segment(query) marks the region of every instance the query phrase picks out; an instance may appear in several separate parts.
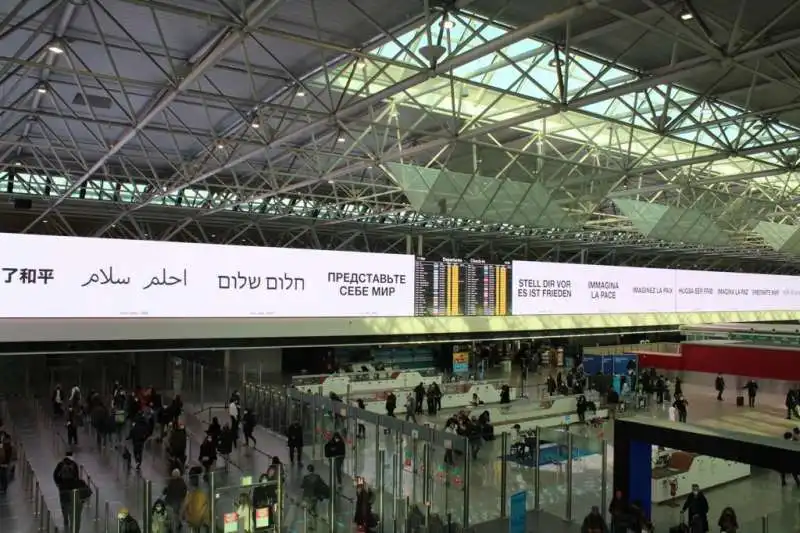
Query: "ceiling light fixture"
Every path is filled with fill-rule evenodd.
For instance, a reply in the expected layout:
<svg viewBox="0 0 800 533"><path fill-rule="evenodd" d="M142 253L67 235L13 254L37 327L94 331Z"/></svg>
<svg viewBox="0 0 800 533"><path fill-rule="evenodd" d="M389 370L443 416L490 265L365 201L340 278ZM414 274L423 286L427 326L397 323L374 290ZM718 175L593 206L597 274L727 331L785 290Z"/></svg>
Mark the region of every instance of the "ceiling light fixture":
<svg viewBox="0 0 800 533"><path fill-rule="evenodd" d="M455 25L453 21L448 18L444 18L442 21L441 25L445 30L449 30L454 28Z"/></svg>
<svg viewBox="0 0 800 533"><path fill-rule="evenodd" d="M305 97L305 93L302 89L297 91L296 95L301 98L304 97Z"/></svg>
<svg viewBox="0 0 800 533"><path fill-rule="evenodd" d="M563 65L564 61L563 60L559 58L559 59L554 58L549 61L549 66L553 68L557 68Z"/></svg>
<svg viewBox="0 0 800 533"><path fill-rule="evenodd" d="M682 10L679 16L681 21L688 21L693 19L694 17L693 13L687 9L683 9L685 10Z"/></svg>
<svg viewBox="0 0 800 533"><path fill-rule="evenodd" d="M344 136L339 136L337 139L337 143L345 143L346 140Z"/></svg>
<svg viewBox="0 0 800 533"><path fill-rule="evenodd" d="M42 85L39 85L37 88L37 92L41 94L43 94L47 93L47 89L46 86Z"/></svg>
<svg viewBox="0 0 800 533"><path fill-rule="evenodd" d="M216 147L220 150L224 149L225 147L224 143L222 141L218 141Z"/></svg>
<svg viewBox="0 0 800 533"><path fill-rule="evenodd" d="M259 125L258 121L254 121L251 123L251 127L255 129L261 128L260 127L260 123Z"/></svg>
<svg viewBox="0 0 800 533"><path fill-rule="evenodd" d="M54 43L47 47L49 51L55 54L64 54L64 50L59 44L55 43Z"/></svg>

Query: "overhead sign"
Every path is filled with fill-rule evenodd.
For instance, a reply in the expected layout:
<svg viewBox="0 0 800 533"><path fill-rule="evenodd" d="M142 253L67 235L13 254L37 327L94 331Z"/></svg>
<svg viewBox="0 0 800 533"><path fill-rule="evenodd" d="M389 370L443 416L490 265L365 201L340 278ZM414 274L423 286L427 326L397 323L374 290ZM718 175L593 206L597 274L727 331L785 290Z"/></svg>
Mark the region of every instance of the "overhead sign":
<svg viewBox="0 0 800 533"><path fill-rule="evenodd" d="M800 308L800 277L698 271L672 270L573 264L514 261L512 265L512 311L514 315L597 314L759 311L787 311Z"/></svg>
<svg viewBox="0 0 800 533"><path fill-rule="evenodd" d="M659 313L675 311L675 271L667 270L573 264L514 261L512 265L512 314L517 315L558 314L609 314L632 313Z"/></svg>
<svg viewBox="0 0 800 533"><path fill-rule="evenodd" d="M193 317L245 318L250 317L316 317L413 316L415 258L409 255L379 254L315 250L65 237L16 234L0 234L0 318L44 318Z"/></svg>
<svg viewBox="0 0 800 533"><path fill-rule="evenodd" d="M794 310L800 308L800 277L786 276L678 270L676 274L676 312L692 312L715 311L721 312Z"/></svg>

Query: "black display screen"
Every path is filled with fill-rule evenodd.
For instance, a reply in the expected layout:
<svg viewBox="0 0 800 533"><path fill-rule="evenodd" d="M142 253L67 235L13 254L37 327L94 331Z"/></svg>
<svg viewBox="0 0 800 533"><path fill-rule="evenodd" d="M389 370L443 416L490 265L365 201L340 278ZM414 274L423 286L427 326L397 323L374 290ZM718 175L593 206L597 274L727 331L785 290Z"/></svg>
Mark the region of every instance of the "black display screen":
<svg viewBox="0 0 800 533"><path fill-rule="evenodd" d="M477 261L465 261L453 260L431 261L420 259L416 265L415 315L420 316L505 316L510 315L510 264L495 265Z"/></svg>

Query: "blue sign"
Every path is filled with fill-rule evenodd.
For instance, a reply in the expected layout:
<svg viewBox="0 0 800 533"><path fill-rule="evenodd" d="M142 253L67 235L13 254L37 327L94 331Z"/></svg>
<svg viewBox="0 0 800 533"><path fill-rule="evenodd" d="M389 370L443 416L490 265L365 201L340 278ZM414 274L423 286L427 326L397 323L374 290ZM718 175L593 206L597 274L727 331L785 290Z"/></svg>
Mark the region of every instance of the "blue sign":
<svg viewBox="0 0 800 533"><path fill-rule="evenodd" d="M526 533L527 525L527 491L522 491L514 494L510 497L509 524L509 533Z"/></svg>

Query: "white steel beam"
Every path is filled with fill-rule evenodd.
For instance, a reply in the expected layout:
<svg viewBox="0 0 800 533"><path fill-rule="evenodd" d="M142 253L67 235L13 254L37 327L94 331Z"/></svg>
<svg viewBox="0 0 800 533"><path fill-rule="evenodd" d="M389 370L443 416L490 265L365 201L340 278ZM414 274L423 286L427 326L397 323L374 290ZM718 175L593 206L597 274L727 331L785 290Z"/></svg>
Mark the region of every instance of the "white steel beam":
<svg viewBox="0 0 800 533"><path fill-rule="evenodd" d="M255 28L271 15L283 0L256 0L244 11L243 18L244 26L240 28L225 28L200 50L189 70L174 87L164 90L142 118L126 133L110 147L107 153L97 161L80 177L71 184L60 198L26 227L23 233L28 231L46 217L50 211L81 187L88 179L105 166L108 161L133 139L152 121L168 108L181 93L191 88L199 78L245 39L251 30Z"/></svg>

